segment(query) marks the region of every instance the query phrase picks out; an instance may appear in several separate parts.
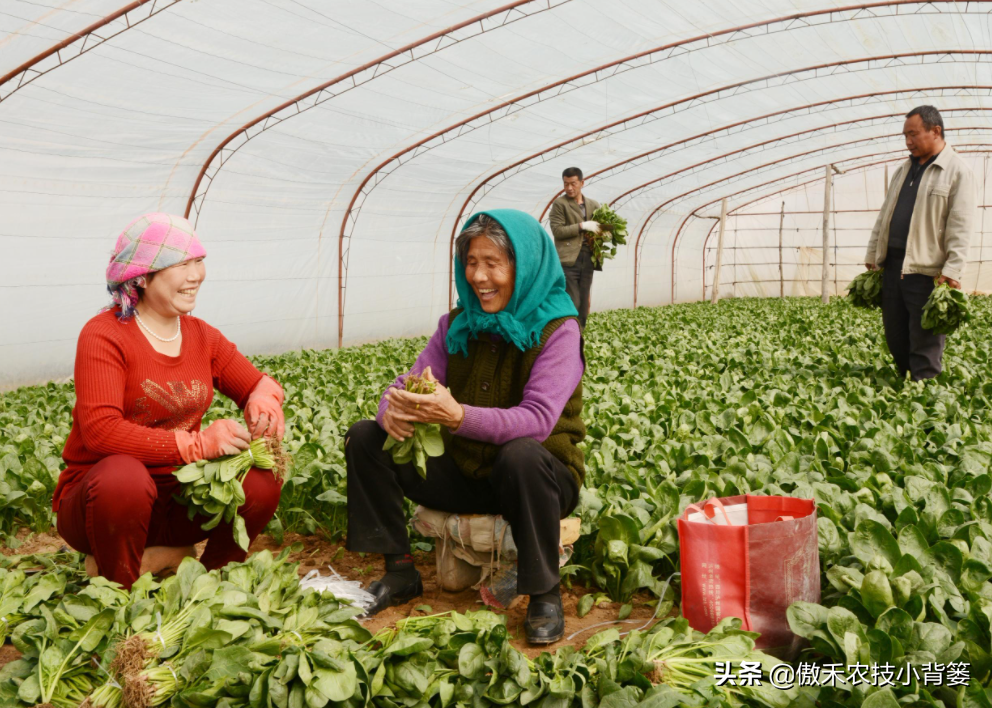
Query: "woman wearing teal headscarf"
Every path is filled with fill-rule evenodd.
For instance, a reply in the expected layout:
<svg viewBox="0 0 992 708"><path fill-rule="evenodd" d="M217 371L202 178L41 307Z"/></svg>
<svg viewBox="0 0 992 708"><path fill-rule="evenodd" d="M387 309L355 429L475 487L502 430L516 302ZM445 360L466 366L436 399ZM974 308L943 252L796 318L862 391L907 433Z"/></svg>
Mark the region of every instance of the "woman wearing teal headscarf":
<svg viewBox="0 0 992 708"><path fill-rule="evenodd" d="M348 550L386 555L386 574L368 587L377 599L368 615L419 596L424 591L411 557L403 497L429 508L452 513L500 514L509 523L518 552L518 591L531 597L524 629L530 642L544 644L559 640L565 632L558 573L560 521L575 508L584 474L583 456L577 445L584 437L581 380L584 370L580 328L553 242L536 219L520 211L504 209L475 214L456 240L455 276L459 298L457 308L441 317L436 332L409 372L399 377L383 394L377 418L353 424L345 440L348 475ZM388 435L400 441L410 437L416 422L441 424L445 445L443 456L428 458L426 479L422 479L412 464L397 464L383 447ZM438 381L435 395L420 395L404 390L405 379L412 372Z"/></svg>

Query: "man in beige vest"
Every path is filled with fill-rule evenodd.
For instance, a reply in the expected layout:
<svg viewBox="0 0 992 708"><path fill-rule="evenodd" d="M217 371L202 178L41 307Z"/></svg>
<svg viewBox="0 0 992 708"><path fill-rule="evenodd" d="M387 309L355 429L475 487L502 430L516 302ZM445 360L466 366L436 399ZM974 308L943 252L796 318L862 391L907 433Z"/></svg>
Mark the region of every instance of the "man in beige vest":
<svg viewBox="0 0 992 708"><path fill-rule="evenodd" d="M584 183L582 170L573 166L562 172L564 195L554 201L550 215L550 223L558 255L566 277L566 289L579 313L579 320L584 328L590 309L591 286L594 270L602 270L594 267L592 261L591 240L586 234L598 234L601 226L590 218L600 204L584 196L582 190Z"/></svg>
<svg viewBox="0 0 992 708"><path fill-rule="evenodd" d="M922 311L936 284L944 283L953 288L960 289L972 237L977 206L974 176L962 158L945 142L943 120L934 106L920 106L908 113L903 131L910 156L896 171L891 181L867 248L866 265L871 270L883 266L883 322L888 346L901 375L909 372L915 381L933 378L941 373L944 337L922 327Z"/></svg>

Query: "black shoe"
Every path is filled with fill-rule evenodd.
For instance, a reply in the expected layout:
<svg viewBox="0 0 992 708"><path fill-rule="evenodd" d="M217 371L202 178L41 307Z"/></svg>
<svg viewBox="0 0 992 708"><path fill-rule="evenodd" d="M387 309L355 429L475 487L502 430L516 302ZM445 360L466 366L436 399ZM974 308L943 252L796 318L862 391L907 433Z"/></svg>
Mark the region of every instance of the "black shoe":
<svg viewBox="0 0 992 708"><path fill-rule="evenodd" d="M563 638L565 631L565 622L562 601L560 595L552 601L530 601L524 625L526 637L530 644L550 644L558 641Z"/></svg>
<svg viewBox="0 0 992 708"><path fill-rule="evenodd" d="M416 571L416 579L406 586L393 590L387 585L379 581L373 581L366 590L377 598L362 617L372 617L388 607L403 604L423 594L424 590L420 574Z"/></svg>

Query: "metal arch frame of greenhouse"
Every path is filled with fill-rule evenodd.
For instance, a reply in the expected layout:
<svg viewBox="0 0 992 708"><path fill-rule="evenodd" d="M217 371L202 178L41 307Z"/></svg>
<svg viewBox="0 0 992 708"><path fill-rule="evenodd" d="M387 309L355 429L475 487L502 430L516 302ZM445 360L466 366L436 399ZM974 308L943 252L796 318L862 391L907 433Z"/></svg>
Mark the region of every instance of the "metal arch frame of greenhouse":
<svg viewBox="0 0 992 708"><path fill-rule="evenodd" d="M779 189L762 195L737 206L727 212L727 216L742 216L733 213L758 202L769 199L796 189L823 181L823 176L817 178ZM846 173L851 174L872 168L880 165L901 162L906 159L903 153L903 156L873 162L849 168ZM970 143L961 146L974 148L956 151L960 154L992 154L992 143ZM705 256L707 244L718 221L717 220L707 233L702 245L703 283L703 298L705 301L705 281L706 261ZM686 217L704 218L695 214L701 209L721 201L717 199L699 207ZM830 213L851 213L852 210L844 210L837 212L832 211ZM874 212L878 210L853 210L857 211ZM819 214L822 212L818 211L813 213Z"/></svg>
<svg viewBox="0 0 992 708"><path fill-rule="evenodd" d="M738 135L747 129L742 127L755 124L759 127L766 125L769 118L790 114L807 115L810 109L834 105L850 101L863 100L859 105L868 105L881 102L876 97L890 97L896 94L918 95L922 98L929 98L944 92L944 96L959 97L963 95L984 96L992 97L992 85L979 85L977 86L959 86L904 89L833 99L763 115L710 130L625 159L591 173L583 178L587 181L596 178L605 179L604 174L609 173L618 174L655 160L663 153L683 144L695 141L699 144L715 139L716 134L738 128L742 128L734 135ZM834 123L787 135L777 139L785 139L842 125L887 117L895 117L903 114L889 114ZM538 219L543 222L555 200L563 194L563 190L558 190L547 203ZM942 109L943 113L955 111L985 111L991 108L963 108ZM634 190L629 190L614 199L619 200ZM975 90L974 94L964 93Z"/></svg>
<svg viewBox="0 0 992 708"><path fill-rule="evenodd" d="M453 245L460 223L464 217L466 212L494 186L489 186L492 179L500 178L500 183L536 164L540 164L550 159L554 159L572 150L587 144L586 139L595 135L595 140L614 135L625 130L659 120L665 116L658 116L652 117L652 114L664 111L682 102L678 101L655 108L599 127L576 136L571 137L548 148L532 154L505 167L489 175L478 184L474 188L461 207L455 220L449 246L449 256L453 258ZM854 7L837 8L832 10L817 11L800 15L795 15L788 18L782 18L749 25L745 28L735 28L714 33L711 37L716 38L726 34L734 34L741 33L742 29L752 29L759 26L768 26L802 18L814 17L826 14L845 13L855 10L873 9L885 6L900 6L915 5L926 6L930 4L925 2L914 2L908 3L902 0L894 3L879 3ZM677 46L696 43L701 39L699 37L656 49L617 61L619 65L634 58L667 50ZM567 80L554 84L520 98L530 97L536 93L545 91L549 88L601 70L608 67L600 67ZM862 13L856 12L853 16L845 20L830 20L829 24L841 21L851 21L856 19L889 17L894 15L878 15L874 14L858 16ZM922 52L915 52L910 54L894 55L899 57L910 56L922 56L930 53ZM745 35L746 37L761 36L776 33L776 31L767 31L759 35ZM696 49L688 49L679 54L671 54L668 56L680 56ZM960 14L972 14L966 7ZM452 299L451 289L449 285L449 307ZM799 28L815 26L811 24L799 25ZM437 138L440 133L427 139L428 141ZM707 47L720 46L716 43L706 45ZM482 195L476 198L480 190L484 190ZM596 83L603 79L598 79L590 83ZM910 92L908 88L899 92ZM734 40L728 39L722 43L726 43ZM603 78L609 78L619 71ZM710 94L706 93L693 98ZM973 14L988 14L987 12ZM935 14L949 14L939 12ZM474 120L477 116L467 120ZM641 64L655 63L656 61ZM449 281L452 276L449 272ZM897 11L895 16L900 16ZM552 157L546 157L549 153ZM763 79L755 79L759 81Z"/></svg>
<svg viewBox="0 0 992 708"><path fill-rule="evenodd" d="M251 140L287 119L296 116L406 65L436 54L443 50L539 13L554 9L573 0L515 0L507 4L436 32L403 46L308 90L249 121L230 134L216 146L206 159L195 180L188 199L184 215L192 220L195 225L212 182L228 160ZM232 148L227 148L239 136L243 140ZM491 24L486 21L505 15ZM201 192L200 186L205 178L207 183ZM329 90L342 83L346 85L334 90ZM523 8L528 5L534 5L527 12ZM470 30L461 35L457 34L466 29Z"/></svg>
<svg viewBox="0 0 992 708"><path fill-rule="evenodd" d="M734 135L742 133L746 128L741 127L756 123L767 125L771 118L793 114L801 115L808 114L812 109L850 102L854 105L866 105L880 102L877 97L897 94L922 95L926 92L950 92L944 95L961 96L963 91L986 91L983 95L992 96L992 86L982 86L958 86L937 88L903 89L844 97L791 108L722 126L625 159L589 174L585 179L591 179L615 170L622 172L655 160L674 151L673 149L694 141L701 143L716 139L717 134L740 128ZM754 148L762 145L855 122L861 122L886 117L876 116L871 118L865 118L831 124L783 136L742 149L741 151ZM476 188L463 205L457 217L453 228L449 250L452 250L459 223L482 183ZM616 209L618 202L636 191L665 178L661 177L620 194L611 204ZM541 153L537 153L507 167L504 171L526 163L557 148L553 147ZM538 219L543 222L553 202L564 192L558 190L547 203ZM623 130L639 127L645 123L639 123ZM451 304L452 293L449 287L449 308ZM558 145L574 142L574 138ZM656 110L675 105L668 104ZM595 134L599 130L584 134ZM449 267L449 279L452 274ZM863 103L854 104L855 100ZM486 179L492 179L495 174ZM448 254L453 258L453 252Z"/></svg>
<svg viewBox="0 0 992 708"><path fill-rule="evenodd" d="M771 168L784 161L780 161L757 166L694 188L667 200L652 210L642 225L635 243L634 262L634 304L636 308L636 298L639 270L639 252L642 248L643 237L647 228L651 223L654 217L662 211L668 205L729 180L741 178L767 168ZM823 164L817 167L805 169L799 172L776 178L760 185L731 194L728 198L784 179L788 179L818 169L823 169ZM682 228L681 225L672 243L672 300L674 300L674 275L675 251ZM848 146L841 145L825 148L821 148L796 157L810 156L817 153L825 153L835 150L841 150ZM876 153L848 158L828 164L833 164L885 154L895 154L894 153ZM963 132L970 131L992 132L992 126L979 128L970 127L959 129ZM695 212L716 202L710 202L693 210ZM867 141L875 140L879 138L871 138ZM896 152L905 153L904 149ZM692 215L692 212L684 218Z"/></svg>
<svg viewBox="0 0 992 708"><path fill-rule="evenodd" d="M843 149L862 143L872 143L900 137L903 133L891 133L889 134L878 134L845 143L819 147L809 151L785 157L732 175L725 179L733 179L769 167L779 166L823 152ZM773 140L721 155L718 155L667 174L650 182L649 190L657 188L660 182L685 173L691 174L702 171L716 164L728 164L744 158L725 159L732 155L768 145L779 141ZM692 190L666 201L652 212L642 226L642 231L650 222L652 216L665 206L696 191ZM987 126L964 126L946 129L950 131L960 132L971 131L992 131L992 125ZM705 185L700 189L719 183L722 179ZM992 107L985 107L981 111L992 111ZM976 109L959 109L961 110L974 111ZM893 114L898 117L904 114Z"/></svg>
<svg viewBox="0 0 992 708"><path fill-rule="evenodd" d="M353 230L364 199L392 170L379 177L379 173L396 161L394 170L420 154L530 106L631 70L652 64L671 57L733 41L735 35L747 38L814 26L868 18L875 19L902 15L921 14L924 8L934 8L939 4L948 4L955 8L962 5L955 0L889 0L882 2L821 10L808 13L801 13L724 30L638 53L580 73L518 96L472 116L405 147L380 164L364 177L352 197L343 218L339 235L339 330L338 345L343 343L344 297L346 274L344 239L350 239L349 225ZM962 51L917 52L864 59L860 61L875 61L942 54L979 54L992 53L984 50L960 50ZM768 81L800 72L792 71L768 76L748 82ZM965 14L972 5L987 4L989 0L966 2L959 14ZM805 69L811 71L851 62L840 62ZM903 7L918 7L916 12L899 12ZM891 10L887 15L873 12L884 8ZM807 22L812 18L825 18L820 23ZM765 32L753 33L748 31L765 27ZM783 25L779 30L768 29L775 25ZM946 14L935 10L924 14ZM580 82L591 75L596 78ZM374 178L374 184L365 191Z"/></svg>
<svg viewBox="0 0 992 708"><path fill-rule="evenodd" d="M795 154L734 174L726 179L733 179L755 172L767 167L782 166L792 162L807 158L818 153L844 149L863 143L868 144L891 140L900 137L903 133L890 133L888 134L878 134L845 143L819 147L809 151ZM769 143L763 143L756 146L750 146L741 150L719 155L685 167L665 175L662 179L668 180L678 175L685 176L699 172L719 164L728 164L744 158L740 157L729 160L725 158L738 153L752 150L756 147L763 147ZM954 132L977 131L992 132L992 125L987 126L965 126L946 129ZM687 192L666 202L661 206L665 206L693 192ZM709 186L725 180L721 179L705 186ZM983 110L992 111L992 106ZM661 180L655 180L655 186L661 186L656 183ZM772 143L779 141L768 141Z"/></svg>
<svg viewBox="0 0 992 708"><path fill-rule="evenodd" d="M683 217L672 244L672 287L671 302L674 302L674 258L679 236L690 218L704 218L697 215L700 210L718 203L724 199L728 199L760 189L781 181L795 178L808 173L821 172L828 165L856 161L885 155L890 156L901 155L849 168L849 172L905 159L905 149L885 152L858 155L804 169L788 175L784 175L760 184L751 186L729 194L724 194L697 207ZM808 184L812 184L822 180L822 176L805 182L788 185L777 190L765 193L751 201L736 207L731 211L735 211L747 205ZM964 154L975 152L992 152L992 142L988 143L962 143L961 148L978 147L988 147L990 150L973 150L963 149L957 152ZM690 195L726 180L722 179L685 193L670 201ZM634 307L636 307L636 289L634 295ZM749 170L740 174L747 174L754 170ZM705 250L706 240L702 246Z"/></svg>
<svg viewBox="0 0 992 708"><path fill-rule="evenodd" d="M518 106L526 100L555 89L555 96L607 79L620 73L695 51L731 42L793 30L864 19L919 15L988 14L992 11L976 12L975 7L989 4L990 0L889 0L881 2L825 9L757 22L682 41L626 57L512 99L484 113L457 124L446 131L457 130L456 138L468 131L461 130L474 120L512 106L520 110L540 101ZM176 4L181 0L136 0L21 65L0 79L0 100L43 75ZM395 51L389 55L334 80L331 84L351 78L356 86L417 59L525 17L561 6L571 0L518 0ZM297 99L286 103L235 132L211 154L200 173L187 205L186 214L195 208L199 188L212 162L220 155L218 170L236 149L225 152L224 147L239 135L245 135L247 139L334 96L320 97L326 85L311 90ZM339 239L339 347L343 341L344 296L346 273L345 234L352 212L357 217L356 202L364 187L388 162L367 176L353 198L342 224ZM950 52L925 52L857 60L866 61L953 54L984 54L978 50L959 50ZM480 25L464 37L452 38L451 33L475 24ZM770 81L776 77L792 76L805 70L800 69L751 81ZM534 12L510 15L518 6L535 5ZM506 13L494 27L485 27L483 20ZM34 68L52 56L57 57L54 66L41 69ZM4 85L17 78L12 91L3 94ZM411 152L442 133L405 149ZM417 57L414 50L432 43L431 47ZM285 117L275 115L286 108L296 108ZM356 81L355 74L368 69L368 76ZM247 130L264 122L256 133L248 135ZM578 80L594 75L594 79L583 83ZM66 58L64 50L71 47L74 51ZM314 97L305 107L300 101ZM122 28L113 27L116 21L122 21ZM954 9L941 12L941 5ZM833 65L805 69L813 71ZM495 121L515 111L509 110ZM140 9L139 18L131 16Z"/></svg>
<svg viewBox="0 0 992 708"><path fill-rule="evenodd" d="M0 103L17 91L42 76L85 54L98 46L180 2L182 0L136 0L128 5L95 22L43 52L26 61L0 78ZM54 56L54 65L41 68L37 68L39 64ZM15 79L18 79L9 90L4 87ZM142 9L139 17L132 19L131 15ZM121 19L121 27L114 26ZM72 48L72 52L64 51ZM151 7L145 8L149 3Z"/></svg>
<svg viewBox="0 0 992 708"><path fill-rule="evenodd" d="M625 192L616 198L616 203L621 203L621 200L632 198L632 195L648 192L662 186L662 182L689 169L719 159L724 156L716 156L715 158L681 169L658 178L653 179ZM862 122L878 121L877 125L885 125L882 119L903 117L905 113L895 113L888 116L877 116L867 119L842 123L840 125ZM966 108L947 108L942 112L954 112L977 113L991 111L992 107L984 107L976 108L968 107ZM949 128L946 130L965 130L982 129L984 126L963 126L959 128ZM742 150L752 150L758 147L762 147L778 141L774 140L747 147ZM901 132L884 136L873 136L872 139L880 137L897 137L903 134ZM822 129L827 129L835 127L833 124ZM796 136L790 135L783 139L789 139ZM839 133L846 129L833 131ZM818 129L808 132L820 132Z"/></svg>
<svg viewBox="0 0 992 708"><path fill-rule="evenodd" d="M810 79L822 78L818 72L827 69L837 69L838 67L862 63L870 65L866 70L878 68L886 69L894 66L903 67L917 64L891 64L895 60L904 60L914 58L920 59L919 64L925 64L925 59L930 58L934 59L934 63L948 63L945 58L960 55L969 57L986 55L992 62L992 50L932 50L874 57L864 57L797 69L726 85L675 101L612 124L616 125L635 120L648 114L668 109L677 105L698 102L701 98L718 95L729 91L733 95L739 95L741 87L751 84L769 83L773 79L782 80L787 77L806 72L814 72ZM450 284L453 268L453 253L450 252L453 248L454 239L457 234L458 220L455 221L449 246L449 306L453 297ZM841 102L860 98L856 96L832 101L820 102L790 109L792 112L804 110L816 106L825 105L835 102ZM902 89L896 93L913 93L918 89ZM637 252L635 247L635 281L637 273ZM887 62L877 68L871 64L882 62ZM835 74L831 72L822 76L831 76ZM862 96L871 96L870 93ZM339 280L341 275L339 270Z"/></svg>
<svg viewBox="0 0 992 708"><path fill-rule="evenodd" d="M675 283L674 276L674 261L679 237L687 219L696 214L699 210L712 205L724 198L728 198L761 188L782 180L794 178L807 173L823 169L826 165L818 165L753 186L725 196L697 207L684 218L672 243L672 300L674 300ZM665 202L663 206L708 189L720 183L756 172L766 166L758 167L703 185L679 195ZM884 155L905 154L905 149L879 153L864 154L831 162L826 164L838 164ZM992 127L978 129L972 128L961 128L962 132L970 131L974 135L976 130L981 134L992 132ZM987 145L992 143L968 143L961 146ZM642 232L650 224L650 217L642 227ZM638 264L635 250L635 283L637 274L636 268ZM846 146L835 146L836 151L842 149ZM830 150L819 150L825 153ZM786 186L782 191L791 188Z"/></svg>
<svg viewBox="0 0 992 708"><path fill-rule="evenodd" d="M812 73L810 77L798 80L807 81L835 75L835 69L855 64L869 65L860 71L908 66L916 63L891 63L915 58L921 60L917 63L922 65L928 63L925 59L931 59L933 63L949 63L946 59L955 55L968 56L986 56L992 62L992 50L953 49L915 52L858 58L799 68L730 84L674 101L602 127L599 131L632 122L632 127L643 126L645 117L656 112L667 111L677 106L685 104L690 107L699 104L704 97L710 102L722 99L724 93L734 96L741 95L743 87L758 84L750 91L755 91L786 83L785 79L803 73ZM449 306L452 298L450 282L452 277L453 261L453 245L463 210L454 223L449 244ZM435 139L443 133L437 133L424 141ZM471 199L471 195L462 208L466 208ZM346 223L350 215L350 210L345 216ZM908 93L916 89L902 89ZM582 135L593 134L598 131L593 131ZM573 138L566 142L573 142L577 138ZM855 73L846 70L845 74ZM797 79L788 83L797 83ZM346 237L342 231L342 240ZM342 277L339 270L339 282Z"/></svg>

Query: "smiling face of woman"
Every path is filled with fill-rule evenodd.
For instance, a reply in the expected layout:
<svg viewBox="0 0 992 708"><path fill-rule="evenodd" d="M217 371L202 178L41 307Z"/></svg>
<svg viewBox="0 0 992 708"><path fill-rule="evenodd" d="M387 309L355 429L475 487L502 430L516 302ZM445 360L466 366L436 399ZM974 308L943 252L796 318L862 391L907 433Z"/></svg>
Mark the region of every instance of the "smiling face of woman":
<svg viewBox="0 0 992 708"><path fill-rule="evenodd" d="M491 314L501 311L507 306L514 292L515 280L515 267L510 261L507 253L495 245L488 237L480 236L471 239L465 263L465 273L466 279L473 289L484 311Z"/></svg>
<svg viewBox="0 0 992 708"><path fill-rule="evenodd" d="M198 290L205 278L204 258L196 258L156 272L147 282L141 300L141 304L153 310L162 317L172 317L191 312L195 307Z"/></svg>

